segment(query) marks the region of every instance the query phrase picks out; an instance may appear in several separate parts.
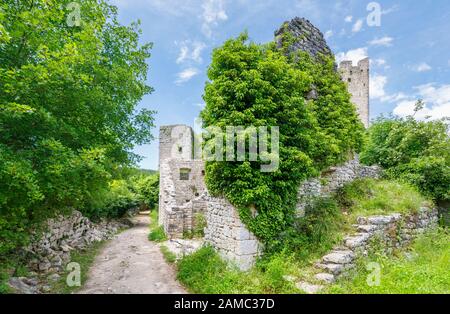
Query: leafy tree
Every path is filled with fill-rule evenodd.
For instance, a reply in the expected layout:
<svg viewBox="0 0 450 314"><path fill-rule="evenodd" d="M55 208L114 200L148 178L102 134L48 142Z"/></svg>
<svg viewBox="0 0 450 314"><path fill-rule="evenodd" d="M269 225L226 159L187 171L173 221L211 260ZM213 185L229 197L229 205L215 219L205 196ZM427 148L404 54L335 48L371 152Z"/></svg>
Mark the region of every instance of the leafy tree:
<svg viewBox="0 0 450 314"><path fill-rule="evenodd" d="M145 110L136 113L136 106L143 96L153 91L146 83L147 69L146 59L150 57L151 44L139 44L139 22L128 26L120 25L117 18L117 9L102 0L86 0L80 2L80 23L78 27L69 21L74 9L69 0L3 0L0 8L0 253L20 244L17 238L25 239L26 230L30 223L48 216L67 207L89 208L98 202L104 192L109 189L108 182L113 172L120 167L131 165L139 158L130 152L134 145L146 143L152 140L153 112Z"/></svg>
<svg viewBox="0 0 450 314"><path fill-rule="evenodd" d="M302 181L328 167L345 160L361 146L363 129L345 86L336 73L333 60L323 57L320 63L312 59L306 54L285 55L282 50L278 50L274 43L263 45L248 42L248 34L242 34L237 38L226 41L224 45L213 52L212 62L208 71L210 82L206 84L204 98L206 106L201 115L205 127L213 126L220 127L225 131L225 126L280 126L280 145L279 170L269 173L262 173L260 168L262 161L227 162L211 161L206 164L206 182L211 193L218 195L223 194L240 210L240 216L254 234L266 243L268 249L279 244L279 235L292 221L294 215L298 186ZM316 100L307 100L307 96L313 86L319 95ZM205 143L208 145L216 139L211 139Z"/></svg>
<svg viewBox="0 0 450 314"><path fill-rule="evenodd" d="M361 155L361 160L368 164L378 164L387 169L386 173L390 177L404 180L416 186L425 194L437 200L450 200L450 144L448 124L444 121L416 121L412 115L406 118L390 117L381 117L375 121L369 130L368 143ZM423 103L419 101L416 107L418 111L423 107Z"/></svg>

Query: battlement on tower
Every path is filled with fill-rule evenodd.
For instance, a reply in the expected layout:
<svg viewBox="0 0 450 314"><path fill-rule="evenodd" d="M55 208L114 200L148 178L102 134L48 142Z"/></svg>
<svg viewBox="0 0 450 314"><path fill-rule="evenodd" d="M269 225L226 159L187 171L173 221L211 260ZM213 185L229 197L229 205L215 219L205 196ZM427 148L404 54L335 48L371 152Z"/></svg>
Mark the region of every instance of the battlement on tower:
<svg viewBox="0 0 450 314"><path fill-rule="evenodd" d="M366 128L369 126L369 88L370 66L369 57L359 61L355 67L351 61L344 61L339 64L339 71L343 81L347 84L349 93L352 95L351 100L355 105L359 116Z"/></svg>

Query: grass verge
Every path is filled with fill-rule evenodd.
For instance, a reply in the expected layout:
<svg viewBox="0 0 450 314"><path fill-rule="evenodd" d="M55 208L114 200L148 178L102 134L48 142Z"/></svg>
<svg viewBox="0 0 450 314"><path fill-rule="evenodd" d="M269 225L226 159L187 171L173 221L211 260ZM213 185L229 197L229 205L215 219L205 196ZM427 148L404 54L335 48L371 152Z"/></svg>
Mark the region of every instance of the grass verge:
<svg viewBox="0 0 450 314"><path fill-rule="evenodd" d="M150 224L149 229L150 227L150 232L148 238L150 241L157 242L163 242L167 240L167 236L165 234L163 227L158 225L158 211L155 209L150 212Z"/></svg>
<svg viewBox="0 0 450 314"><path fill-rule="evenodd" d="M65 270L58 281L52 285L50 293L55 294L68 294L76 292L84 285L88 278L90 268L94 262L95 258L107 242L108 241L97 242L93 244L84 250L80 251L71 251L71 259L70 263L74 262L79 264L80 268L81 286L70 287L66 282L66 280L70 273L69 271Z"/></svg>
<svg viewBox="0 0 450 314"><path fill-rule="evenodd" d="M167 246L161 244L160 249L163 255L165 260L170 264L172 264L176 262L176 258L177 259L175 254L169 250Z"/></svg>
<svg viewBox="0 0 450 314"><path fill-rule="evenodd" d="M259 264L249 272L241 272L236 267L228 265L211 247L206 246L191 255L186 256L178 262L178 280L185 285L189 291L193 293L210 294L233 294L244 293L249 294L272 293L288 294L293 293L299 293L294 284L286 280L283 276L293 268L292 260L285 255L281 255L274 257L268 262Z"/></svg>

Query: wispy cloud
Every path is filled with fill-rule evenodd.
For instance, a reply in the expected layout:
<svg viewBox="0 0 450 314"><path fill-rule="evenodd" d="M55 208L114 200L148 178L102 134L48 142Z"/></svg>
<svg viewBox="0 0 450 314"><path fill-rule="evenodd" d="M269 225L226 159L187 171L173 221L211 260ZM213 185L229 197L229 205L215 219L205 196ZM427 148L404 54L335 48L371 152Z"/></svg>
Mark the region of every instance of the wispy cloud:
<svg viewBox="0 0 450 314"><path fill-rule="evenodd" d="M176 45L180 47L180 49L176 62L178 64L189 62L201 63L202 62L202 58L201 54L202 52L206 47L205 43L196 41L192 42L192 41L187 40L180 43L176 42Z"/></svg>
<svg viewBox="0 0 450 314"><path fill-rule="evenodd" d="M430 83L414 87L416 93L415 98L411 97L398 103L393 112L397 115L401 116L405 116L414 114L415 104L418 98L424 99L425 104L425 108L416 114L416 119L424 119L428 117L432 119L450 118L450 84L438 85L434 83Z"/></svg>
<svg viewBox="0 0 450 314"><path fill-rule="evenodd" d="M382 99L386 96L385 87L387 83L387 77L382 75L374 74L376 75L371 76L370 79L369 89L370 93L370 98L373 99Z"/></svg>
<svg viewBox="0 0 450 314"><path fill-rule="evenodd" d="M210 37L212 36L212 28L218 25L222 21L226 21L228 18L227 14L225 10L225 0L205 0L202 5L203 12L202 15L202 31L205 36Z"/></svg>
<svg viewBox="0 0 450 314"><path fill-rule="evenodd" d="M334 33L332 30L327 30L329 31L326 31L324 35L325 39L328 39L332 37Z"/></svg>
<svg viewBox="0 0 450 314"><path fill-rule="evenodd" d="M177 78L175 82L178 85L180 85L190 80L195 76L199 74L199 70L197 68L191 67L186 69L185 69L177 74Z"/></svg>
<svg viewBox="0 0 450 314"><path fill-rule="evenodd" d="M346 23L351 23L353 20L353 16L349 15L350 16L346 16L344 20Z"/></svg>
<svg viewBox="0 0 450 314"><path fill-rule="evenodd" d="M393 38L388 36L384 36L386 37L376 38L368 42L369 45L376 46L392 46Z"/></svg>
<svg viewBox="0 0 450 314"><path fill-rule="evenodd" d="M421 63L410 67L413 71L418 72L420 73L425 72L432 70L432 67L426 63L424 62Z"/></svg>
<svg viewBox="0 0 450 314"><path fill-rule="evenodd" d="M339 63L343 61L351 61L355 65L361 60L367 57L368 57L368 51L367 47L361 47L363 48L359 48L345 52L341 52L337 54L336 55L336 61Z"/></svg>
<svg viewBox="0 0 450 314"><path fill-rule="evenodd" d="M363 25L363 21L362 19L358 19L355 23L352 28L352 32L355 33L360 32L362 29Z"/></svg>

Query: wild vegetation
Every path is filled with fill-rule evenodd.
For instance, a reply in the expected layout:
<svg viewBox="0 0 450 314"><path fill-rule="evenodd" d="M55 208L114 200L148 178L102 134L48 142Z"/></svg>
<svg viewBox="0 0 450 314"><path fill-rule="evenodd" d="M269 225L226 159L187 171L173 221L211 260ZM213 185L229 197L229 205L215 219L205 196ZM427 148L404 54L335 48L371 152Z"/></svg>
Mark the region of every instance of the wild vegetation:
<svg viewBox="0 0 450 314"><path fill-rule="evenodd" d="M427 201L415 188L401 182L367 179L356 181L347 185L330 198L319 199L307 207L304 217L298 218L291 228L283 234L282 241L284 245L281 252L273 254L267 254L257 261L256 266L246 273L240 271L235 267L226 264L211 247L205 247L193 254L185 257L178 262L178 278L190 291L198 293L302 293L288 278L307 278L311 273L311 265L319 258L330 251L334 245L339 244L345 234L350 231L356 217L361 216L396 213L410 213L415 211ZM428 236L429 241L436 236L440 238L435 240L440 246L435 256L440 256L439 266L435 273L441 273L446 259L448 263L448 248L444 248L442 244L448 241L448 233L442 231ZM344 288L334 287L328 292L335 293L351 291L353 281L349 281ZM387 267L394 264L387 255L381 255L376 250L373 256L383 257ZM411 249L414 254L422 254L425 244L419 247L417 243ZM363 291L363 279L366 272L358 272L359 288ZM421 292L421 288L417 285L407 291ZM416 274L426 281L430 280L419 274L422 270L418 268ZM417 276L411 265L409 275ZM401 276L401 264L399 267L397 276ZM432 245L428 252L438 247ZM391 285L395 285L394 278L391 278ZM442 289L441 281L437 280L440 289ZM423 260L424 266L429 257ZM430 292L439 291L433 288ZM361 266L364 261L360 260Z"/></svg>
<svg viewBox="0 0 450 314"><path fill-rule="evenodd" d="M351 277L341 280L337 283L329 288L323 293L354 294L450 294L450 274L447 267L450 263L450 235L447 229L439 229L419 237L411 247L406 251L396 252L394 257L376 252L365 258L359 260L355 274ZM366 278L370 278L372 270L367 269L368 263L376 263L380 265L380 272L379 283L374 282L369 285Z"/></svg>
<svg viewBox="0 0 450 314"><path fill-rule="evenodd" d="M152 88L146 84L148 69L147 61L153 44L141 44L139 39L141 31L138 22L127 26L119 24L116 8L103 0L89 0L80 2L80 22L69 19L68 0L30 0L24 1L4 0L0 5L0 271L16 257L17 249L27 244L30 231L44 219L76 209L93 219L120 216L131 207L154 204L158 180L154 177L136 173L133 169L140 158L131 152L134 145L152 141L153 112L148 110L137 111L136 107L144 95L151 92Z"/></svg>
<svg viewBox="0 0 450 314"><path fill-rule="evenodd" d="M227 162L209 161L206 165L206 181L209 191L214 194L226 196L239 210L241 218L253 233L265 243L268 251L275 251L280 249L280 235L292 222L298 187L303 180L334 164L344 161L361 148L363 129L344 83L340 79L334 68L334 60L324 57L318 63L305 53L286 56L283 50L277 49L275 43L264 45L249 42L247 34L242 34L238 38L229 40L221 47L214 50L208 73L210 81L206 84L204 98L206 106L201 115L205 127L245 126L280 126L279 170L269 173L260 172L260 167L263 161ZM306 99L313 88L317 91L317 99ZM251 208L256 208L258 215L253 215Z"/></svg>
<svg viewBox="0 0 450 314"><path fill-rule="evenodd" d="M374 122L368 132L368 142L361 154L361 160L368 164L377 164L385 168L387 177L404 181L416 186L421 192L437 201L450 201L450 133L448 121L443 120L433 121L418 121L411 116L406 118L392 117L387 118L381 117ZM416 107L416 113L424 106L420 100Z"/></svg>

